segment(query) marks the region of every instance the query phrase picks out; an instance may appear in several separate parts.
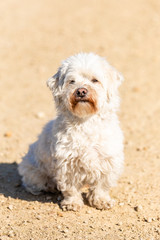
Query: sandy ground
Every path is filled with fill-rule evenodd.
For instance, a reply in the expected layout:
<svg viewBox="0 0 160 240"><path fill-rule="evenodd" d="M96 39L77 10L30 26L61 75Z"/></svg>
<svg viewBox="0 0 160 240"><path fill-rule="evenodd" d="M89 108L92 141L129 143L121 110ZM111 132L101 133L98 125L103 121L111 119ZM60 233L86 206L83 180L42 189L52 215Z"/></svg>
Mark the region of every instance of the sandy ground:
<svg viewBox="0 0 160 240"><path fill-rule="evenodd" d="M92 239L119 240L123 239L150 240L160 240L160 126L160 9L160 0L136 0L132 1L126 0L99 0L72 0L60 1L56 0L34 1L7 0L0 2L0 117L1 124L0 131L0 240L25 240ZM28 145L36 139L44 124L56 115L51 94L46 86L46 80L54 74L61 60L80 51L95 52L107 58L111 64L124 74L125 81L120 90L122 101L119 115L125 136L125 170L116 188L112 189L111 194L116 201L116 206L110 211L100 211L85 205L81 212L63 212L59 207L59 195L47 194L37 197L25 192L20 183L20 178L17 172L17 165L28 148Z"/></svg>

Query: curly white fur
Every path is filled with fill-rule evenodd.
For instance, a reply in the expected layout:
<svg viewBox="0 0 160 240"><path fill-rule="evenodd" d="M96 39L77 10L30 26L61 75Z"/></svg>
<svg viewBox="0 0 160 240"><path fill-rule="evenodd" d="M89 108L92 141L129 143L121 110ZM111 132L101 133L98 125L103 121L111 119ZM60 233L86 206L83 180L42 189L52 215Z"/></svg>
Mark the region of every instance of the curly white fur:
<svg viewBox="0 0 160 240"><path fill-rule="evenodd" d="M117 180L123 169L123 136L116 113L119 106L118 87L121 83L123 78L105 59L92 53L81 53L64 60L57 73L46 82L52 91L56 105L57 111L57 118L46 125L39 137L38 141L31 145L29 151L19 166L19 172L22 177L23 183L27 190L34 194L37 194L42 191L54 191L56 188L62 192L64 198L61 202L61 205L64 210L79 210L83 203L81 193L81 189L85 184L89 185L89 190L87 197L90 205L100 209L106 209L112 206L113 202L108 194L110 187L115 185ZM80 97L77 93L77 89L82 89L84 96Z"/></svg>

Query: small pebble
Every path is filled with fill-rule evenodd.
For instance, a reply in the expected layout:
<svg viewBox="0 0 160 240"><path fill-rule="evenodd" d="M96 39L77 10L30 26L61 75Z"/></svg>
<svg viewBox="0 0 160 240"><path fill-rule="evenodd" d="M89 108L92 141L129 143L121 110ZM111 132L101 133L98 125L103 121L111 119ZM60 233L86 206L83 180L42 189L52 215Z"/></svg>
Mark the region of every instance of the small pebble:
<svg viewBox="0 0 160 240"><path fill-rule="evenodd" d="M152 221L152 218L148 217L149 218L144 218L145 221L149 223L153 222Z"/></svg>
<svg viewBox="0 0 160 240"><path fill-rule="evenodd" d="M63 214L61 212L57 212L57 216L62 217L63 217Z"/></svg>
<svg viewBox="0 0 160 240"><path fill-rule="evenodd" d="M8 232L8 237L14 237L15 235L15 234L12 230Z"/></svg>
<svg viewBox="0 0 160 240"><path fill-rule="evenodd" d="M138 92L139 90L139 88L135 87L133 87L132 90L134 92Z"/></svg>
<svg viewBox="0 0 160 240"><path fill-rule="evenodd" d="M144 145L143 150L146 151L147 149L146 145L145 147Z"/></svg>
<svg viewBox="0 0 160 240"><path fill-rule="evenodd" d="M139 151L142 150L138 147L137 146L136 151Z"/></svg>
<svg viewBox="0 0 160 240"><path fill-rule="evenodd" d="M91 224L89 227L93 229L94 228Z"/></svg>
<svg viewBox="0 0 160 240"><path fill-rule="evenodd" d="M41 216L37 215L39 216L36 216L36 219L39 220L41 219Z"/></svg>
<svg viewBox="0 0 160 240"><path fill-rule="evenodd" d="M5 134L4 132L4 137L11 137L12 135L12 133L10 132L6 132Z"/></svg>
<svg viewBox="0 0 160 240"><path fill-rule="evenodd" d="M138 205L134 207L134 210L138 212L142 210L144 208L140 205Z"/></svg>
<svg viewBox="0 0 160 240"><path fill-rule="evenodd" d="M125 203L121 202L120 201L119 206L124 206L124 204Z"/></svg>
<svg viewBox="0 0 160 240"><path fill-rule="evenodd" d="M83 221L83 223L89 223L87 221Z"/></svg>
<svg viewBox="0 0 160 240"><path fill-rule="evenodd" d="M38 112L38 114L37 112L35 116L40 119L44 118L45 117L45 113L43 112Z"/></svg>
<svg viewBox="0 0 160 240"><path fill-rule="evenodd" d="M115 225L119 226L122 226L122 222L120 220L120 222Z"/></svg>
<svg viewBox="0 0 160 240"><path fill-rule="evenodd" d="M156 228L155 227L155 231L159 234L157 235L160 235L160 229Z"/></svg>
<svg viewBox="0 0 160 240"><path fill-rule="evenodd" d="M87 210L86 213L89 214L91 213L91 210Z"/></svg>
<svg viewBox="0 0 160 240"><path fill-rule="evenodd" d="M8 208L9 210L13 210L13 205L9 205Z"/></svg>

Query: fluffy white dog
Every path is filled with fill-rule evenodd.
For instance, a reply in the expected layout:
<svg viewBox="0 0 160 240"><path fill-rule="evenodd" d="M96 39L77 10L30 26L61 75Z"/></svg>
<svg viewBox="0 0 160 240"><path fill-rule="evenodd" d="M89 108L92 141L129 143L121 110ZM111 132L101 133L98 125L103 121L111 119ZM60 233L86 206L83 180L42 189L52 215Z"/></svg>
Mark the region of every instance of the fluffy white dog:
<svg viewBox="0 0 160 240"><path fill-rule="evenodd" d="M34 194L38 194L42 191L49 191L53 192L57 189L62 192L64 198L61 202L62 209L67 210L78 210L83 206L83 202L81 194L81 188L86 184L90 187L86 196L90 205L99 209L107 209L112 207L114 201L109 197L109 189L116 184L116 182L123 169L123 136L116 113L116 111L119 106L118 87L121 83L123 78L105 59L92 53L81 53L70 57L63 61L57 73L47 81L48 86L52 91L57 110L57 118L47 124L39 137L38 141L31 145L27 154L19 166L19 172L22 177L23 183L27 190Z"/></svg>

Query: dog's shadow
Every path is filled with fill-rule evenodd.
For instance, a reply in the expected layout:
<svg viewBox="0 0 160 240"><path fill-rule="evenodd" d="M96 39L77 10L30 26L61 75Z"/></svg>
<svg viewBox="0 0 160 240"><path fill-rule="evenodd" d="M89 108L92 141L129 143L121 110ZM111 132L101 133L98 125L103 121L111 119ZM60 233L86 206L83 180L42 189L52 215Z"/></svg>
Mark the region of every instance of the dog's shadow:
<svg viewBox="0 0 160 240"><path fill-rule="evenodd" d="M16 199L20 199L28 201L34 201L47 202L51 201L59 205L59 200L57 200L61 197L61 193L57 191L58 192L52 193L42 193L42 194L37 196L33 195L32 194L27 192L22 185L20 176L18 173L17 167L18 167L17 163L0 163L0 194L2 194L6 197L8 198L9 197Z"/></svg>
<svg viewBox="0 0 160 240"><path fill-rule="evenodd" d="M19 174L18 173L18 169L17 171L18 166L16 162L12 163L0 163L0 194L3 194L6 198L10 197L15 199L19 199L29 201L49 202L52 202L59 205L60 207L60 200L63 198L61 192L58 191L54 193L43 192L41 195L36 196L26 191L22 185L21 178ZM84 202L87 206L88 204L88 203L85 196L87 194L83 193L82 195L84 200Z"/></svg>

